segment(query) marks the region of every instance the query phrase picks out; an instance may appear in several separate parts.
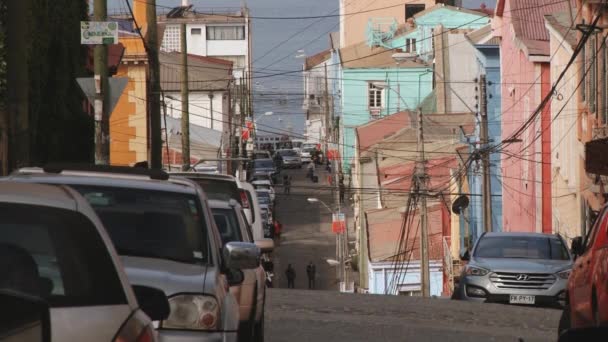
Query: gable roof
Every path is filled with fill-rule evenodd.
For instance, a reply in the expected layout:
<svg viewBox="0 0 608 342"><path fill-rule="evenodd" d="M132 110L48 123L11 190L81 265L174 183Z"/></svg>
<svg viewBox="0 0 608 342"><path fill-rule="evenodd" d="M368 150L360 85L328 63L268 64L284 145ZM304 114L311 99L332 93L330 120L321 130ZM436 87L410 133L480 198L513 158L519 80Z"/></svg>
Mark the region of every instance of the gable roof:
<svg viewBox="0 0 608 342"><path fill-rule="evenodd" d="M365 151L382 140L396 133L403 128L407 127L411 127L411 116L409 111L403 111L390 115L386 116L357 127L356 131L358 139L358 147L361 152Z"/></svg>
<svg viewBox="0 0 608 342"><path fill-rule="evenodd" d="M331 49L327 49L314 55L306 58L304 66L305 70L309 70L318 65L330 59L331 55Z"/></svg>
<svg viewBox="0 0 608 342"><path fill-rule="evenodd" d="M482 27L465 35L473 45L500 45L500 38L493 35L491 24Z"/></svg>
<svg viewBox="0 0 608 342"><path fill-rule="evenodd" d="M570 29L570 17L568 11L563 11L547 15L545 15L546 25L549 28L554 30L560 38L564 40L568 43L571 48L574 48L577 44L577 30Z"/></svg>
<svg viewBox="0 0 608 342"><path fill-rule="evenodd" d="M388 49L381 47L369 47L366 41L348 46L339 50L341 60L343 64L343 68L348 69L375 68L397 68L397 65L395 61L391 56L397 51L393 49ZM415 67L422 67L425 65L415 62L408 61L400 63L400 68Z"/></svg>
<svg viewBox="0 0 608 342"><path fill-rule="evenodd" d="M198 91L227 90L233 78L232 73L232 62L210 57L206 57L188 54L188 67L189 91ZM161 86L164 91L180 91L181 87L181 54L176 52L169 53L165 52L160 52L159 56L161 69Z"/></svg>
<svg viewBox="0 0 608 342"><path fill-rule="evenodd" d="M480 16L488 16L485 10L483 11L452 6L441 3L439 3L420 12L413 16L415 20L428 14L441 9L445 9L459 12L464 13Z"/></svg>
<svg viewBox="0 0 608 342"><path fill-rule="evenodd" d="M549 39L549 33L545 26L545 15L569 10L568 8L574 0L565 1L545 0L536 0L533 5L527 0L498 0L496 16L504 16L505 1L510 1L510 10L509 14L511 23L515 36L523 46L522 47L529 56L537 55L542 56L549 56L550 52Z"/></svg>

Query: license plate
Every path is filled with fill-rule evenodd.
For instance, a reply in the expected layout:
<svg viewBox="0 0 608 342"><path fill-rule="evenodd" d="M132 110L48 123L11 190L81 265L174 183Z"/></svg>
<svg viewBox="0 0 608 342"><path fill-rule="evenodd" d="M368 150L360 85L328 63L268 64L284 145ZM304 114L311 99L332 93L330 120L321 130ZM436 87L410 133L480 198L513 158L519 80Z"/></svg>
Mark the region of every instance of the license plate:
<svg viewBox="0 0 608 342"><path fill-rule="evenodd" d="M510 298L509 303L512 304L520 304L531 305L535 304L535 296L525 295L510 295Z"/></svg>

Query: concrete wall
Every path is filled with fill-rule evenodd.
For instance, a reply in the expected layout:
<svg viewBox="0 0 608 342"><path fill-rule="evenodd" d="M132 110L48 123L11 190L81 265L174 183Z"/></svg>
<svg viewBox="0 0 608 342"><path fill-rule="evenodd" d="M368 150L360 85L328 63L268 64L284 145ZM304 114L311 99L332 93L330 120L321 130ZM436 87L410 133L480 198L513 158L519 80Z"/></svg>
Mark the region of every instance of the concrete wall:
<svg viewBox="0 0 608 342"><path fill-rule="evenodd" d="M341 40L341 48L367 40L366 32L368 25L369 18L394 18L400 26L405 23L405 4L424 4L427 9L435 5L436 0L412 0L405 2L402 0L381 0L377 1L363 0L340 0L341 18L340 24Z"/></svg>
<svg viewBox="0 0 608 342"><path fill-rule="evenodd" d="M225 92L213 92L213 113L211 113L211 104L209 96L209 92L191 92L189 102L190 123L196 125L224 132L228 130L228 116L229 110L226 99L224 99ZM177 92L164 94L177 99L175 100L166 97L167 107L167 114L172 117L177 118L181 118L182 114L182 110L181 93Z"/></svg>
<svg viewBox="0 0 608 342"><path fill-rule="evenodd" d="M426 68L407 68L395 69L347 69L343 70L342 109L342 121L344 129L343 140L343 167L348 171L354 156L355 139L354 128L372 120L369 110L368 101L368 83L371 81L384 82L386 89L382 92L384 107L381 114L383 116L407 109L415 109L420 101L424 99L432 90L432 73L426 73Z"/></svg>
<svg viewBox="0 0 608 342"><path fill-rule="evenodd" d="M552 187L553 225L554 231L569 239L581 235L582 220L581 191L581 179L583 167L584 153L584 146L577 138L576 124L577 124L579 100L578 96L568 97L576 92L579 68L572 67L567 72L565 77L557 92L563 96L562 101L556 101L551 108L551 115L554 120L551 131L552 135L551 157L552 169ZM562 40L561 36L557 36L552 31L551 38L551 53L554 57L551 62L551 83L555 82L558 75L562 73L573 53L572 49L565 44L561 44Z"/></svg>

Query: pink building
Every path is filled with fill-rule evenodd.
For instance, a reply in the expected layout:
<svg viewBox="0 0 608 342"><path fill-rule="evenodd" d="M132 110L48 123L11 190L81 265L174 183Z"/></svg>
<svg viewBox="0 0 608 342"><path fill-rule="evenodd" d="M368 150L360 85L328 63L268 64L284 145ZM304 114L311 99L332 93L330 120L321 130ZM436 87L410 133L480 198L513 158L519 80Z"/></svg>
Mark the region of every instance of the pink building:
<svg viewBox="0 0 608 342"><path fill-rule="evenodd" d="M500 37L502 94L502 140L512 138L514 133L519 131L525 122L533 117L543 98L549 93L551 88L550 67L550 36L544 24L544 16L555 12L566 11L569 3L550 0L498 0L492 26L495 36ZM503 231L552 232L551 183L551 116L549 103L542 111L518 137L521 140L507 145L503 152L501 181L503 185Z"/></svg>

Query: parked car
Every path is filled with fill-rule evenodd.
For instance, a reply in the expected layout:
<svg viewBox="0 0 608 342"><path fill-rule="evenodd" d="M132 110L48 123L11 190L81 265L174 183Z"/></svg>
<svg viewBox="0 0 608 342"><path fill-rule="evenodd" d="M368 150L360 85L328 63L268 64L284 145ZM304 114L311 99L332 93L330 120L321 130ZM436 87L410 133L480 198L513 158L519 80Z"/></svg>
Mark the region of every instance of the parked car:
<svg viewBox="0 0 608 342"><path fill-rule="evenodd" d="M274 183L276 181L276 177L279 172L278 172L274 162L272 159L255 159L249 164L248 173L249 181L255 177L259 176L264 175L268 176L272 178Z"/></svg>
<svg viewBox="0 0 608 342"><path fill-rule="evenodd" d="M34 173L31 169L15 172L10 179L22 182L54 184L66 184L80 192L92 206L108 231L122 261L131 284L158 287L168 295L171 309L169 317L158 323L158 333L161 341L236 341L239 321L238 303L233 295L227 290L229 285L236 285L243 281L240 270L258 268L260 249L251 243L232 242L222 246L220 236L208 206L207 199L201 187L186 178L172 177L161 171L123 167L69 167L54 166Z"/></svg>
<svg viewBox="0 0 608 342"><path fill-rule="evenodd" d="M564 241L560 236L537 233L501 233L494 232L483 234L476 243L471 254L465 252L461 259L468 262L461 273L458 297L464 300L505 303L526 305L557 306L562 304L565 299L567 280L572 267L572 259Z"/></svg>
<svg viewBox="0 0 608 342"><path fill-rule="evenodd" d="M189 172L171 172L171 176L179 176L187 178L195 182L202 187L208 198L213 200L228 201L232 199L236 200L244 211L249 223L253 227L254 239L257 245L265 250L274 249L274 241L265 241L262 225L257 223L256 220L257 201L257 196L252 186L240 181L235 177L228 175L212 175Z"/></svg>
<svg viewBox="0 0 608 342"><path fill-rule="evenodd" d="M572 242L572 252L576 258L569 279L566 300L566 305L560 323L560 332L572 328L576 329L608 325L608 206L605 206L601 212L592 228L585 237L575 237Z"/></svg>
<svg viewBox="0 0 608 342"><path fill-rule="evenodd" d="M275 164L282 168L302 168L302 161L298 153L292 149L280 149L275 152Z"/></svg>
<svg viewBox="0 0 608 342"><path fill-rule="evenodd" d="M258 201L257 193L252 185L247 182L237 180L240 189L246 192L246 194L249 200L249 204L251 208L250 213L251 217L247 216L248 211L244 210L245 214L252 229L254 241L260 248L265 258L270 259L269 253L273 252L274 246L274 240L265 238L264 228L264 224L261 214L261 208Z"/></svg>
<svg viewBox="0 0 608 342"><path fill-rule="evenodd" d="M231 293L236 296L240 309L240 315L239 336L241 341L250 341L263 342L264 338L264 317L265 295L265 273L263 268L260 266L254 269L243 270L244 278L243 282L230 288ZM233 241L249 242L253 242L253 234L241 208L236 201L232 200L228 202L222 201L209 201L211 210L222 239L222 243L226 244Z"/></svg>
<svg viewBox="0 0 608 342"><path fill-rule="evenodd" d="M316 149L314 148L305 148L304 150L303 148L300 154L300 155L302 163L310 163L312 160L313 154L315 153Z"/></svg>
<svg viewBox="0 0 608 342"><path fill-rule="evenodd" d="M169 316L169 304L163 291L143 286L131 286L109 237L96 214L84 198L75 191L65 186L58 186L4 182L0 183L0 281L0 289L8 290L23 294L30 299L38 298L49 306L51 341L156 341L157 337L151 320L163 320ZM5 309L17 310L9 305ZM5 317L15 317L7 312ZM14 341L23 339L15 337Z"/></svg>
<svg viewBox="0 0 608 342"><path fill-rule="evenodd" d="M262 204L263 205L268 205L271 210L274 208L274 201L273 201L269 190L263 189L257 189L256 192L258 199L258 203Z"/></svg>
<svg viewBox="0 0 608 342"><path fill-rule="evenodd" d="M272 157L270 152L265 150L255 150L253 153L253 159L271 159Z"/></svg>
<svg viewBox="0 0 608 342"><path fill-rule="evenodd" d="M252 181L251 183L255 188L257 190L268 190L270 195L271 201L275 202L276 196L275 191L273 186L271 182L267 180L255 180L257 181Z"/></svg>

